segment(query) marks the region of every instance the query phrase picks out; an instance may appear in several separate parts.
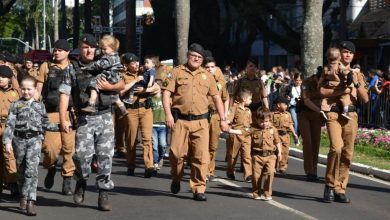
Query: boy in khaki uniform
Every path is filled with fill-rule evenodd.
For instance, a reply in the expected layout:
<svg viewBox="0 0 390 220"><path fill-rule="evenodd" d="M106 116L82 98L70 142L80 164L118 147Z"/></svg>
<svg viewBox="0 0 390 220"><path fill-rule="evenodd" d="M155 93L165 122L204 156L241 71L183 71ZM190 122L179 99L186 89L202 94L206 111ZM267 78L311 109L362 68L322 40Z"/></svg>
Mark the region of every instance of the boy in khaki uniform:
<svg viewBox="0 0 390 220"><path fill-rule="evenodd" d="M264 111L257 110L256 113L256 124L252 130L251 134L252 140L252 171L253 175L252 188L253 198L257 200L261 199L267 201L272 199L272 186L275 170L276 159L280 160L282 156L281 151L281 146L279 137L277 129L272 125L272 114L268 110ZM261 192L261 181L263 176L265 176L265 180L264 182L263 189Z"/></svg>
<svg viewBox="0 0 390 220"><path fill-rule="evenodd" d="M290 142L290 137L288 131L289 130L291 131L296 141L299 139L294 129L292 119L290 114L287 110L288 106L288 100L282 96L278 96L274 101L276 105L277 109L272 115L272 121L278 132L282 144L282 148L281 153L282 153L282 157L278 162L277 166L279 167L278 171L282 174L286 173L288 166L288 158Z"/></svg>
<svg viewBox="0 0 390 220"><path fill-rule="evenodd" d="M220 122L221 130L226 131L228 126L224 117L224 111L222 101L218 93L216 83L213 76L207 71L201 67L204 58L203 47L198 44L191 44L187 53L187 63L174 68L167 76L163 83L163 103L166 119L167 126L172 129L170 154L171 172L172 177L171 190L172 194L177 194L180 190L180 182L184 172L184 159L190 146L192 155L191 162L191 172L190 185L193 195L193 199L197 201L206 201L207 199L205 195L206 181L209 159L208 145L209 141L209 127L207 119L208 115L208 104L207 97L212 96L218 112L221 118Z"/></svg>
<svg viewBox="0 0 390 220"><path fill-rule="evenodd" d="M214 181L216 177L214 172L215 170L215 160L218 147L219 138L221 131L219 124L220 118L217 111L211 96L208 97L209 107L209 111L211 111L211 116L209 124L210 135L209 148L210 158L210 162L208 168L208 179L210 182ZM218 67L216 67L216 61L211 57L207 57L206 60L205 69L213 75L217 85L218 92L221 97L222 101L224 104L224 114L227 115L229 104L229 96L224 78L222 73Z"/></svg>
<svg viewBox="0 0 390 220"><path fill-rule="evenodd" d="M250 151L250 146L251 142L250 137L250 126L252 122L252 115L251 110L247 106L251 105L252 99L252 93L248 90L243 90L238 93L238 97L236 99L239 103L235 103L229 111L228 116L228 122L233 130L241 130L241 134L230 133L226 143L227 147L227 177L232 180L235 180L235 167L238 157L239 151L242 160L244 173L244 180L248 182L252 182L251 156Z"/></svg>
<svg viewBox="0 0 390 220"><path fill-rule="evenodd" d="M19 99L19 96L17 88L11 84L11 78L13 78L13 72L9 67L4 65L0 65L0 140L2 140L9 109L10 109L11 103ZM16 174L17 170L16 165L16 160L13 152L7 153L5 148L3 144L1 144L2 149L0 153L1 154L0 165L0 181L0 189L3 184L3 179L8 186L9 186L12 196L16 196L19 194L18 187L16 180Z"/></svg>

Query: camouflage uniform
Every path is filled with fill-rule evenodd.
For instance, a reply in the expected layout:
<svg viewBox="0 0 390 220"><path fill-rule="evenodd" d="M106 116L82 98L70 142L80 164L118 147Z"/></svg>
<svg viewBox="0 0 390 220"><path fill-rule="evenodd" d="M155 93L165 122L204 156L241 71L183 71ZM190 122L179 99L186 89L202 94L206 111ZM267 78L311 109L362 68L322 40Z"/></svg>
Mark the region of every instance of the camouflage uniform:
<svg viewBox="0 0 390 220"><path fill-rule="evenodd" d="M94 77L90 72L84 69L85 65L81 61L77 61L71 63L75 71L71 71L63 77L64 79L59 88L60 93L70 96L72 95L73 102L79 113L77 120L78 120L78 126L76 132L76 151L74 157L74 161L76 166L75 177L77 181L86 182L91 172L90 166L93 154L96 154L98 158L98 169L96 179L96 185L98 189L105 190L113 190L114 184L111 178L112 159L114 152L114 134L113 119L111 113L111 102L105 101L105 105L103 106L103 101L98 102L97 110L96 113L84 113L79 110L87 104L85 97L87 93L88 82ZM75 84L79 85L80 93L74 89ZM102 96L100 92L98 96Z"/></svg>
<svg viewBox="0 0 390 220"><path fill-rule="evenodd" d="M6 128L4 133L3 140L3 144L12 144L16 158L17 170L17 180L22 196L28 198L26 199L36 201L36 193L38 181L38 167L40 159L43 136L44 130L55 131L59 131L58 125L49 122L45 107L42 103L34 101L28 101L21 99L12 104L9 113L6 124Z"/></svg>

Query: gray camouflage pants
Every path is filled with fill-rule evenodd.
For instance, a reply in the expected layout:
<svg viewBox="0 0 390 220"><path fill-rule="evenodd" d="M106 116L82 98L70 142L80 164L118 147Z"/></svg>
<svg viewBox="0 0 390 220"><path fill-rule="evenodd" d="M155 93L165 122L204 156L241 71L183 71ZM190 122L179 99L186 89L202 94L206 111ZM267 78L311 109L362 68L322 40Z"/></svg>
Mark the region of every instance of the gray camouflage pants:
<svg viewBox="0 0 390 220"><path fill-rule="evenodd" d="M41 135L28 139L23 139L16 137L13 138L12 144L14 152L16 158L17 172L17 182L22 196L28 198L26 199L36 201L36 196L38 180L38 168L41 154L42 142L43 137Z"/></svg>
<svg viewBox="0 0 390 220"><path fill-rule="evenodd" d="M111 179L112 159L114 151L114 130L112 116L110 112L99 115L81 115L78 119L78 126L76 133L76 151L74 155L74 161L76 166L75 177L78 181L82 180L86 181L91 173L91 169L90 165L94 154L96 154L98 159L97 163L98 167L96 179L96 185L98 189L110 190L114 188L114 184Z"/></svg>

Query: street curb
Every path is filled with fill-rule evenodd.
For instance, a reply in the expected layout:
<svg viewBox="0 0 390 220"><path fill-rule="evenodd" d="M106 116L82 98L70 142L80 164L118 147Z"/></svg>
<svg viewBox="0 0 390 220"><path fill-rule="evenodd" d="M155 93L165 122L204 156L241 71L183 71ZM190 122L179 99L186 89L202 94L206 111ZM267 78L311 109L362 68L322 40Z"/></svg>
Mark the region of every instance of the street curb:
<svg viewBox="0 0 390 220"><path fill-rule="evenodd" d="M357 172L363 174L376 177L383 180L390 181L390 171L388 170L380 169L375 167L371 167L363 164L357 163L352 163L351 167L351 171ZM299 149L290 147L289 152L289 156L297 157L298 158L303 159L303 151ZM325 155L319 154L318 163L326 165L327 161L327 156Z"/></svg>

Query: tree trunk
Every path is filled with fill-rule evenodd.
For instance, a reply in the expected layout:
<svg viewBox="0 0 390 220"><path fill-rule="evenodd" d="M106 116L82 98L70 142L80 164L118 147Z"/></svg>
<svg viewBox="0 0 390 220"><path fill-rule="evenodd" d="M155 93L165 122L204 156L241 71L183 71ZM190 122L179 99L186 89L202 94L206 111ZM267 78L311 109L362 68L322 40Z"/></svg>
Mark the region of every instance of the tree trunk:
<svg viewBox="0 0 390 220"><path fill-rule="evenodd" d="M101 14L102 12L101 19L101 23L103 27L108 27L110 25L109 22L109 17L110 5L110 1L106 0L102 0L101 3ZM101 34L109 34L109 32L104 32Z"/></svg>
<svg viewBox="0 0 390 220"><path fill-rule="evenodd" d="M78 47L79 35L80 23L79 6L79 0L74 0L73 23L73 48L77 48Z"/></svg>
<svg viewBox="0 0 390 220"><path fill-rule="evenodd" d="M190 1L186 0L176 0L175 5L176 34L177 42L177 55L176 60L177 64L182 64L186 62L186 55L188 48L189 25L190 23Z"/></svg>
<svg viewBox="0 0 390 220"><path fill-rule="evenodd" d="M127 52L131 52L135 53L136 47L136 20L135 22L136 16L136 0L126 0L125 5L126 3L126 47L125 47Z"/></svg>
<svg viewBox="0 0 390 220"><path fill-rule="evenodd" d="M58 40L59 38L59 34L58 17L58 0L54 0L54 42Z"/></svg>
<svg viewBox="0 0 390 220"><path fill-rule="evenodd" d="M66 7L65 0L61 0L61 30L60 37L63 39L67 39L67 24Z"/></svg>
<svg viewBox="0 0 390 220"><path fill-rule="evenodd" d="M304 3L304 14L303 37L303 54L304 74L307 76L311 75L315 73L318 66L323 66L323 35L322 14L317 12L322 11L323 4L323 0L305 0Z"/></svg>
<svg viewBox="0 0 390 220"><path fill-rule="evenodd" d="M35 32L35 49L38 50L40 49L40 45L39 34L39 27L38 22L35 18L34 22Z"/></svg>
<svg viewBox="0 0 390 220"><path fill-rule="evenodd" d="M92 17L92 11L91 13L92 7L91 0L85 0L84 9L85 28L85 33L92 33L91 23Z"/></svg>

